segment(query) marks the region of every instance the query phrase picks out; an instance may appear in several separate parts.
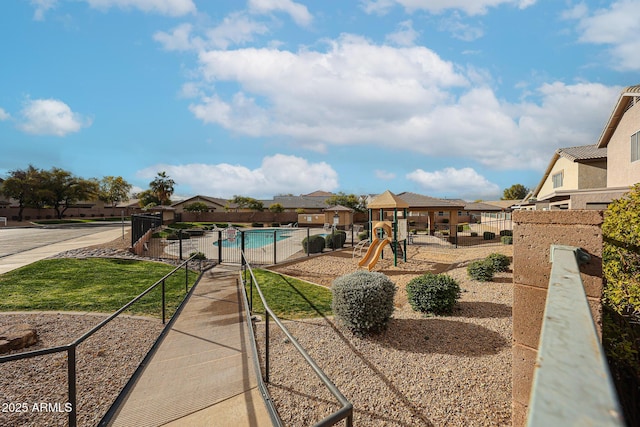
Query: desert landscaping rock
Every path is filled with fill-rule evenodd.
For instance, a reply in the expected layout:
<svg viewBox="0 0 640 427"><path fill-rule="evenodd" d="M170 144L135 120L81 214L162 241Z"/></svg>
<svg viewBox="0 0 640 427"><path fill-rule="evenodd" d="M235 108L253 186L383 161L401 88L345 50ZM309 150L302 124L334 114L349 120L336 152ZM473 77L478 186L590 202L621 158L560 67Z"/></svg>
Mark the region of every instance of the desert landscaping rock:
<svg viewBox="0 0 640 427"><path fill-rule="evenodd" d="M37 343L37 332L34 326L24 323L18 323L20 324L11 325L0 331L0 354L8 352L12 350L19 350Z"/></svg>

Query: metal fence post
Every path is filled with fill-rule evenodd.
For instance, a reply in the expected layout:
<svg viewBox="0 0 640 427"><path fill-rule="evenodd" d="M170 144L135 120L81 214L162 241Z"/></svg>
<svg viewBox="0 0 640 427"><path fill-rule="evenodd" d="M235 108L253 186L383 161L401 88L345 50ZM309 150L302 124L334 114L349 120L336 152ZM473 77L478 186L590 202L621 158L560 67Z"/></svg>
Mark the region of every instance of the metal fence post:
<svg viewBox="0 0 640 427"><path fill-rule="evenodd" d="M218 264L221 264L222 262L222 232L220 231L218 231Z"/></svg>
<svg viewBox="0 0 640 427"><path fill-rule="evenodd" d="M182 230L180 229L178 230L179 244L179 258L182 262L183 258L183 254L182 235Z"/></svg>
<svg viewBox="0 0 640 427"><path fill-rule="evenodd" d="M71 410L68 417L69 421L69 427L76 427L77 423L77 407L76 384L76 346L72 345L67 351L68 355L67 359L68 367L68 400L71 405Z"/></svg>
<svg viewBox="0 0 640 427"><path fill-rule="evenodd" d="M273 237L273 264L277 264L277 251L276 247L277 239L277 230L274 230Z"/></svg>
<svg viewBox="0 0 640 427"><path fill-rule="evenodd" d="M310 229L311 228L307 227L307 246L307 255L309 258L310 254L310 241L309 243L310 235Z"/></svg>
<svg viewBox="0 0 640 427"><path fill-rule="evenodd" d="M165 303L165 281L163 278L161 287L162 289L162 320L163 326L166 322L166 318Z"/></svg>
<svg viewBox="0 0 640 427"><path fill-rule="evenodd" d="M270 317L266 309L265 310L265 365L265 382L269 384L269 317Z"/></svg>

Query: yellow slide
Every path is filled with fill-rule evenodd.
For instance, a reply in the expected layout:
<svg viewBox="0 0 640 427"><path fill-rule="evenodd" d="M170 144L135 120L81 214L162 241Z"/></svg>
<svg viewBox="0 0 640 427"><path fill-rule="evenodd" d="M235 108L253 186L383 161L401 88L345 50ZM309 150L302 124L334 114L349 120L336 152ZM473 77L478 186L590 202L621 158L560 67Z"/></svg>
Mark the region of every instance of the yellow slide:
<svg viewBox="0 0 640 427"><path fill-rule="evenodd" d="M367 265L368 270L371 271L376 264L383 250L383 248L391 242L391 238L380 239L376 237L372 242L363 259L358 262L358 266L361 267Z"/></svg>

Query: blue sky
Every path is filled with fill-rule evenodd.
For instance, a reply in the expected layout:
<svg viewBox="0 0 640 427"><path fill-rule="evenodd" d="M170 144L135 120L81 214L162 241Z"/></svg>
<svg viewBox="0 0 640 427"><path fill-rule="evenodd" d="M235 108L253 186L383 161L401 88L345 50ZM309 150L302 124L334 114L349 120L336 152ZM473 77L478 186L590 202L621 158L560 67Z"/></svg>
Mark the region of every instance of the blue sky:
<svg viewBox="0 0 640 427"><path fill-rule="evenodd" d="M227 198L237 194L265 199L277 194L303 194L318 190L360 194L411 191L438 197L497 200L504 189L517 182L534 188L556 148L595 144L623 87L640 83L640 0L603 1L481 0L364 0L357 1L227 0L10 0L0 2L0 176L32 164L40 168L62 167L83 178L122 176L138 190L145 189L158 171L164 171L176 181L176 198L198 194Z"/></svg>

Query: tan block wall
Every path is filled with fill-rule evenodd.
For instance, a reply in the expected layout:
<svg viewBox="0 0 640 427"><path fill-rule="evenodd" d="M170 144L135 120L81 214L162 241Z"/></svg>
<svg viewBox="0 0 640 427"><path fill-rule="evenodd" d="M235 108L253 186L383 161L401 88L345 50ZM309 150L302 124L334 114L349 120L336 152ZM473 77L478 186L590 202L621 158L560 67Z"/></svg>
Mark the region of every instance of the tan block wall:
<svg viewBox="0 0 640 427"><path fill-rule="evenodd" d="M529 401L539 340L551 270L550 247L554 244L580 247L591 255L591 262L580 267L581 276L597 329L601 331L602 260L602 232L603 212L590 210L579 211L570 209L569 211L517 211L513 213L514 226L513 231L514 242L513 275L514 286L513 323L512 408L513 412L512 421L513 426L517 427L526 425L526 412Z"/></svg>

